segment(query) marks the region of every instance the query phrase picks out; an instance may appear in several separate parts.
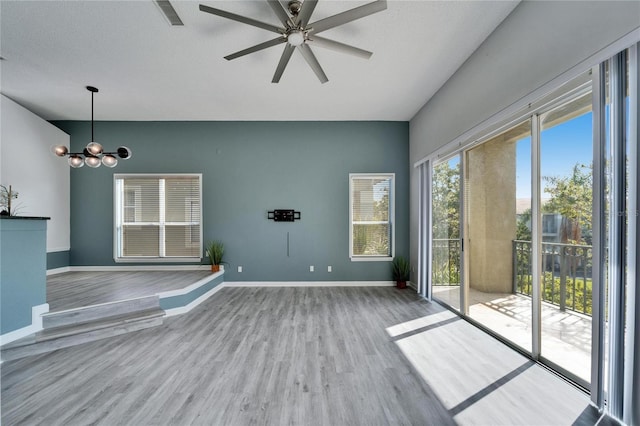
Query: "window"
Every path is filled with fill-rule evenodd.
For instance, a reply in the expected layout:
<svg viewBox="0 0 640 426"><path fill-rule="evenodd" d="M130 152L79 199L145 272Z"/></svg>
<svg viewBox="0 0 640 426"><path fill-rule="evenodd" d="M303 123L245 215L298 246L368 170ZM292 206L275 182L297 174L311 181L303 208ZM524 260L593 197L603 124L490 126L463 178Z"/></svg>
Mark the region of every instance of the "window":
<svg viewBox="0 0 640 426"><path fill-rule="evenodd" d="M350 257L352 261L381 260L392 260L394 251L394 231L393 227L394 215L394 174L350 174Z"/></svg>
<svg viewBox="0 0 640 426"><path fill-rule="evenodd" d="M200 261L202 256L201 199L201 174L154 175L137 174L135 175L115 175L115 203L115 260L119 262L136 261Z"/></svg>

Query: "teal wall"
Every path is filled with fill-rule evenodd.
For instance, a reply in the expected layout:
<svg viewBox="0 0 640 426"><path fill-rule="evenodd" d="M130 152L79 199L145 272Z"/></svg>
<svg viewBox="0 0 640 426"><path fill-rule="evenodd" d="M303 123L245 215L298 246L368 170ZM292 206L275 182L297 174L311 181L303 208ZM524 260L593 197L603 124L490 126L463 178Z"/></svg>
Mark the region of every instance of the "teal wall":
<svg viewBox="0 0 640 426"><path fill-rule="evenodd" d="M46 303L46 220L16 219L0 219L0 334L4 334L32 325L32 307Z"/></svg>
<svg viewBox="0 0 640 426"><path fill-rule="evenodd" d="M83 168L71 170L71 240L70 265L113 265L113 173L203 173L203 240L220 239L227 245L225 281L362 281L391 279L389 262L350 262L348 254L348 173L396 173L396 254L408 256L409 184L409 130L407 122L96 122L95 138L110 150L122 144L132 149L133 157L112 169L102 167L98 169ZM54 122L71 137L72 151L80 151L90 139L90 122ZM276 223L267 219L267 211L278 208L292 208L302 213L302 220L291 223ZM286 253L287 232L290 238L290 257ZM237 273L237 265L243 265L243 273ZM309 265L314 265L316 272L309 272ZM332 265L333 272L327 273L327 265Z"/></svg>
<svg viewBox="0 0 640 426"><path fill-rule="evenodd" d="M55 269L70 266L70 251L66 250L68 251L47 252L47 270Z"/></svg>

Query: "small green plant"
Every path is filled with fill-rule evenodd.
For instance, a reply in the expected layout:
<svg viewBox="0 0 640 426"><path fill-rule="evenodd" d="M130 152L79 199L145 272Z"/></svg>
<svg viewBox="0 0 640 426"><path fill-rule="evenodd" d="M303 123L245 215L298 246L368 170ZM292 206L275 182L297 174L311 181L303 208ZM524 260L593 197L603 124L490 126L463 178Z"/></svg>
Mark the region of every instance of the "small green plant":
<svg viewBox="0 0 640 426"><path fill-rule="evenodd" d="M399 256L393 258L392 264L393 276L396 281L408 281L410 277L410 264L408 260L403 257Z"/></svg>
<svg viewBox="0 0 640 426"><path fill-rule="evenodd" d="M212 265L219 265L227 263L223 261L224 253L225 253L224 244L220 241L215 240L208 243L206 247L206 254L209 258Z"/></svg>

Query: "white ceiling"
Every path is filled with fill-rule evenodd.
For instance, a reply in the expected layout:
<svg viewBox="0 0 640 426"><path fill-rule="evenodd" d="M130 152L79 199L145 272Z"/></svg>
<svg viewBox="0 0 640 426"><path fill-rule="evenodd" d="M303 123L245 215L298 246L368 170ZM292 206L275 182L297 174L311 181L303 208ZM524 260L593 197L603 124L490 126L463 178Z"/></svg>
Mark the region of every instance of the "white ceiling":
<svg viewBox="0 0 640 426"><path fill-rule="evenodd" d="M369 60L315 47L314 51L330 82L321 84L298 52L294 54L279 84L270 83L284 46L277 46L231 61L224 60L224 56L273 38L274 33L199 11L197 1L172 1L173 5L184 23L184 27L170 26L155 3L150 0L126 1L16 1L0 0L1 92L47 120L90 120L90 94L84 87L91 84L101 91L95 95L95 120L409 120L446 81L515 7L518 1L389 1L387 10L324 32L322 36L375 52ZM265 1L217 1L201 0L203 4L278 25L278 19ZM313 21L362 5L368 1L320 0L312 16Z"/></svg>

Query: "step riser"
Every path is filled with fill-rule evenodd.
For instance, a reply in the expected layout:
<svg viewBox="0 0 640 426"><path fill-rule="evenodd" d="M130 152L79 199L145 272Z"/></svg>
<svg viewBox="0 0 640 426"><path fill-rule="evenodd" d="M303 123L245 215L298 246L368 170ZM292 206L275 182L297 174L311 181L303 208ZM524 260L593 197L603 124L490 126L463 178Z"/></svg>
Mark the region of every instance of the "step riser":
<svg viewBox="0 0 640 426"><path fill-rule="evenodd" d="M162 316L148 319L128 322L116 325L110 327L58 338L37 343L30 345L4 349L2 352L2 361L8 361L45 353L89 342L103 339L161 325L164 322Z"/></svg>
<svg viewBox="0 0 640 426"><path fill-rule="evenodd" d="M159 308L159 296L151 296L142 298L100 305L86 307L55 313L57 312L50 313L43 315L43 328L47 329L91 321L107 317L125 314L150 309Z"/></svg>

